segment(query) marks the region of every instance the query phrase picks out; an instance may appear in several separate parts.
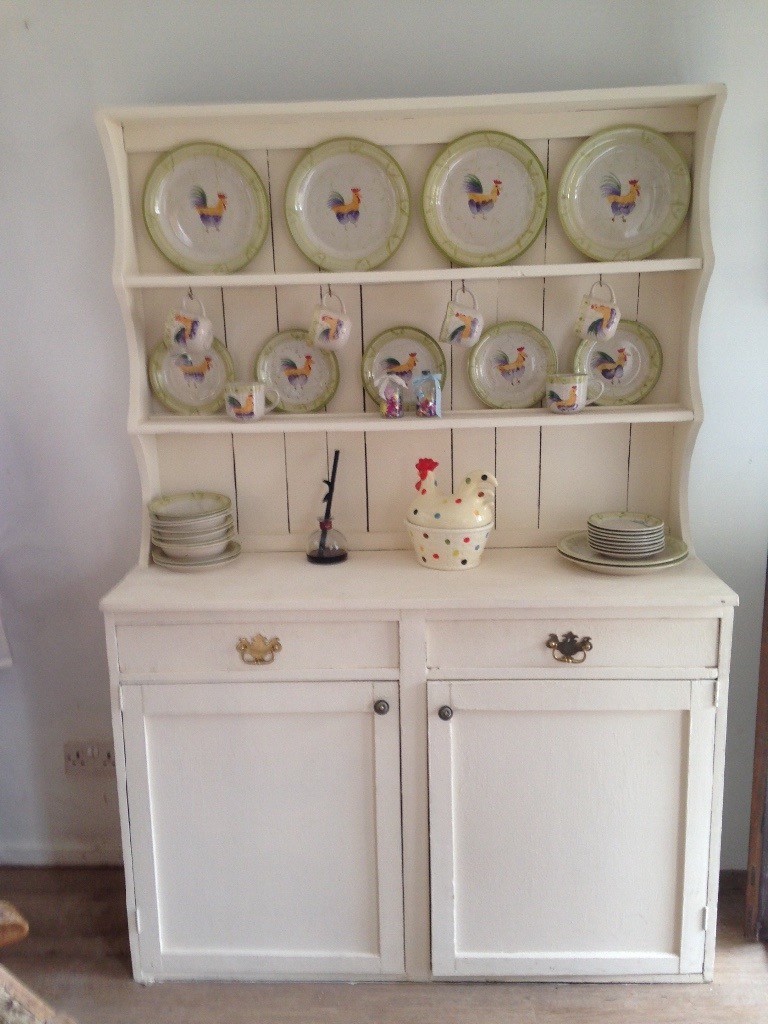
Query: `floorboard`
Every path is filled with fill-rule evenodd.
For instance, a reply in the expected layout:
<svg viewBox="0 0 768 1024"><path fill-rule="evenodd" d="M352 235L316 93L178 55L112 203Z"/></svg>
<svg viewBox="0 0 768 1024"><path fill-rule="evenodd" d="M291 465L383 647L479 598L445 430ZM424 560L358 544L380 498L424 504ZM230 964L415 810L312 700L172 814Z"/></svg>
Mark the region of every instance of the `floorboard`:
<svg viewBox="0 0 768 1024"><path fill-rule="evenodd" d="M30 923L30 937L2 951L0 961L55 1008L71 1015L82 1024L319 1024L561 1024L768 1024L768 945L747 942L742 935L744 908L744 875L731 872L723 876L714 983L707 985L479 984L467 983L317 984L165 983L144 987L131 980L122 874L118 868L78 869L0 868L0 896L16 905Z"/></svg>

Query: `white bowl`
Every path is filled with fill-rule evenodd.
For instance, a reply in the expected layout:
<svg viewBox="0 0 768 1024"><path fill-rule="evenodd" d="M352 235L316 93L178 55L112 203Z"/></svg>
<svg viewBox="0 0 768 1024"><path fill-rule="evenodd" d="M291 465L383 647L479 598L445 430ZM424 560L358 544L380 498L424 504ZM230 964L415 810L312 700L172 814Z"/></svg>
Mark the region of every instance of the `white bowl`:
<svg viewBox="0 0 768 1024"><path fill-rule="evenodd" d="M168 557L188 560L207 559L220 554L226 549L230 541L230 533L216 541L203 543L177 542L156 539L155 543Z"/></svg>
<svg viewBox="0 0 768 1024"><path fill-rule="evenodd" d="M194 529L182 530L170 530L152 525L151 530L152 538L160 541L201 543L215 541L232 533L234 529L234 523L231 517L224 525L209 529L199 531Z"/></svg>
<svg viewBox="0 0 768 1024"><path fill-rule="evenodd" d="M231 505L231 500L228 496L214 492L196 491L165 495L160 495L148 502L148 508L152 518L159 521L200 520L218 516L229 512Z"/></svg>
<svg viewBox="0 0 768 1024"><path fill-rule="evenodd" d="M488 538L493 528L493 524L467 529L431 527L405 521L419 563L430 568L447 571L470 569L478 565Z"/></svg>

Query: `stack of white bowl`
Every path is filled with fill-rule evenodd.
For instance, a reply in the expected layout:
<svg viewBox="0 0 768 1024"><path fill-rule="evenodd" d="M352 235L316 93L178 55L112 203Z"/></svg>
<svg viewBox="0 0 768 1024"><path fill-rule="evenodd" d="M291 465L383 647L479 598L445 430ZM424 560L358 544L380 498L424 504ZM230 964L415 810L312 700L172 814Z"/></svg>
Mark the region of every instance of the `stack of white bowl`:
<svg viewBox="0 0 768 1024"><path fill-rule="evenodd" d="M608 558L623 559L645 559L661 553L665 547L665 526L663 520L651 515L629 511L627 512L608 512L596 513L588 518L588 538L590 547L599 554Z"/></svg>
<svg viewBox="0 0 768 1024"><path fill-rule="evenodd" d="M185 492L180 494L161 495L149 503L153 560L159 564L171 567L202 567L227 561L239 553L240 547L234 542L235 528L230 499L226 496L212 492Z"/></svg>

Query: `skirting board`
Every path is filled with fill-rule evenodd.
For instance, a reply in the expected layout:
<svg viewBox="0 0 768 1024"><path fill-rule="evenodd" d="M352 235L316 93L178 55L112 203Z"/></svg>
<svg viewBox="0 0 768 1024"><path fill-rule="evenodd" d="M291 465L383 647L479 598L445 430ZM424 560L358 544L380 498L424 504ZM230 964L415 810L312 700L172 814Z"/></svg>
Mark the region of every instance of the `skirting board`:
<svg viewBox="0 0 768 1024"><path fill-rule="evenodd" d="M26 845L6 843L0 845L0 866L48 867L69 866L121 866L123 862L122 851L119 844L64 843L52 845Z"/></svg>

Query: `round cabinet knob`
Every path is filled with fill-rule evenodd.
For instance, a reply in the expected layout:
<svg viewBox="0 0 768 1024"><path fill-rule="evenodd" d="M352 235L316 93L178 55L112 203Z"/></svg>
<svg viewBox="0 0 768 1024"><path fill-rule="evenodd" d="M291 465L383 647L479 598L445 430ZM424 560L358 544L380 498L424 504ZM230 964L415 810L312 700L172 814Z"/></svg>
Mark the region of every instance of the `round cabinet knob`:
<svg viewBox="0 0 768 1024"><path fill-rule="evenodd" d="M385 715L390 711L390 706L388 702L383 699L379 699L374 704L374 710L376 714L381 715Z"/></svg>
<svg viewBox="0 0 768 1024"><path fill-rule="evenodd" d="M445 721L449 721L453 716L453 709L447 705L443 705L438 711L438 716L441 720Z"/></svg>

